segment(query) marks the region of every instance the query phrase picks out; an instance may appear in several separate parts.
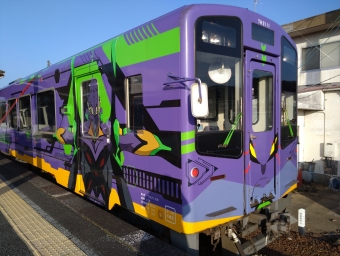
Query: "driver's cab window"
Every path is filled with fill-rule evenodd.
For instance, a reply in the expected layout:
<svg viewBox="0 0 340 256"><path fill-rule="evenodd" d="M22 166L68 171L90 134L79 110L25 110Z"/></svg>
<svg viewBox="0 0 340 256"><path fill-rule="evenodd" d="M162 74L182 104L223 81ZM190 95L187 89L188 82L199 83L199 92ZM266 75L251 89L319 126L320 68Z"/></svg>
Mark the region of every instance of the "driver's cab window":
<svg viewBox="0 0 340 256"><path fill-rule="evenodd" d="M281 125L284 126L290 125L290 124L295 122L294 118L295 118L296 115L294 106L296 105L295 94L296 93L286 91L281 93Z"/></svg>
<svg viewBox="0 0 340 256"><path fill-rule="evenodd" d="M241 21L233 17L203 17L196 22L195 37L196 48L195 57L195 77L199 78L201 82L206 84L208 88L208 99L209 115L204 118L196 118L196 149L199 154L206 155L229 157L240 157L242 150L242 104L243 99L242 92L243 85L242 72Z"/></svg>
<svg viewBox="0 0 340 256"><path fill-rule="evenodd" d="M208 95L209 115L205 118L201 118L197 120L198 124L198 132L211 131L219 131L230 130L235 123L237 117L241 111L242 98L241 77L241 63L240 59L227 56L221 56L209 53L197 52L196 59L197 69L203 82L207 84L208 88ZM241 122L237 122L236 129L241 128Z"/></svg>

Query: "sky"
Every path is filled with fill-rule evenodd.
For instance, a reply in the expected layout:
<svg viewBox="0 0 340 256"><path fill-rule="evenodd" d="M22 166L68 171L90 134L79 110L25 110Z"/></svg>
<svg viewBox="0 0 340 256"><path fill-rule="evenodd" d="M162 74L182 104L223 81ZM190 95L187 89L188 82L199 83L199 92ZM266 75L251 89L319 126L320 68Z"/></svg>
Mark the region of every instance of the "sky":
<svg viewBox="0 0 340 256"><path fill-rule="evenodd" d="M46 67L48 60L53 64L136 27L182 6L197 3L206 3L221 4L237 6L255 11L254 0L128 0L0 0L0 69L5 71L5 77L0 80L0 88L4 87L14 80L28 76ZM285 24L334 10L340 9L340 0L257 0L256 12L272 20L280 25Z"/></svg>

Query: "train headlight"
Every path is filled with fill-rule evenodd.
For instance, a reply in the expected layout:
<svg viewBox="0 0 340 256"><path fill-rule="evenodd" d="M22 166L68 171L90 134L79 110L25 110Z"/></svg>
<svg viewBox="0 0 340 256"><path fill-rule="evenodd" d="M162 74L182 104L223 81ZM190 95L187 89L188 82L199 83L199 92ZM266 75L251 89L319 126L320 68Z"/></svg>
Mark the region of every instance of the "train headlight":
<svg viewBox="0 0 340 256"><path fill-rule="evenodd" d="M199 172L198 168L194 167L195 168L192 168L190 173L191 177L195 178L198 177L199 173Z"/></svg>

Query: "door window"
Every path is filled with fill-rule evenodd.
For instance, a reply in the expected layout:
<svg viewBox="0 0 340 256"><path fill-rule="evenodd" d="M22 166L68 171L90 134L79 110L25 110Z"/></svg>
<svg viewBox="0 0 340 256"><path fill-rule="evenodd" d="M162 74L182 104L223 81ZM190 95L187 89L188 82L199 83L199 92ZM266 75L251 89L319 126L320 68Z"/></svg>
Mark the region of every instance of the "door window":
<svg viewBox="0 0 340 256"><path fill-rule="evenodd" d="M102 133L100 126L100 116L101 112L98 87L97 79L93 79L82 82L81 92L82 110L82 133L84 136L88 136L92 138L98 138Z"/></svg>
<svg viewBox="0 0 340 256"><path fill-rule="evenodd" d="M254 70L253 74L252 83L252 126L254 132L259 132L271 130L273 126L273 75L271 72L258 70Z"/></svg>

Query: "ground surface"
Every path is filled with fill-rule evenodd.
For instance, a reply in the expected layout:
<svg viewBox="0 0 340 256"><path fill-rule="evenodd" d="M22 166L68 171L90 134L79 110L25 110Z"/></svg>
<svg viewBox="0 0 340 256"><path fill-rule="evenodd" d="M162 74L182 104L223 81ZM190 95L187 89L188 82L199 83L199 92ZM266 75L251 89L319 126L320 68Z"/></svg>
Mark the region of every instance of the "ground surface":
<svg viewBox="0 0 340 256"><path fill-rule="evenodd" d="M340 255L340 192L329 188L327 186L310 183L302 183L304 184L292 193L292 214L296 219L298 216L298 210L301 208L305 209L306 216L305 229L305 235L300 235L298 231L298 223L294 224L289 235L282 236L255 254L253 255L272 256L336 256ZM202 242L200 249L200 255L222 255L222 249L219 243L213 253L209 238L208 240L203 234L200 238L200 243Z"/></svg>
<svg viewBox="0 0 340 256"><path fill-rule="evenodd" d="M38 205L55 220L69 230L73 234L78 234L77 238L83 243L100 255L177 255L165 247L165 244L155 239L151 239L139 244L138 248L132 251L117 238L125 237L132 232L140 232L135 227L128 225L108 212L71 193L64 193L68 191L48 181L16 164L0 157L0 174L10 182L33 202ZM257 253L257 255L278 256L323 255L327 256L340 255L340 191L333 190L323 185L311 184L304 184L292 193L292 214L297 218L299 209L304 208L306 212L306 218L305 235L299 235L297 223L293 225L290 234L279 238ZM0 213L0 255L28 255L26 246L6 221L2 213ZM222 255L222 250L219 243L213 253L210 238L202 234L200 238L200 255ZM115 254L112 254L112 248L115 248ZM157 243L150 243L155 240Z"/></svg>
<svg viewBox="0 0 340 256"><path fill-rule="evenodd" d="M340 255L340 192L321 185L305 183L293 193L293 204L292 213L297 218L298 209L302 208L306 210L306 218L305 235L300 235L298 231L298 225L294 224L289 235L283 236L269 245L258 253L259 255L274 256L325 255L326 256Z"/></svg>

